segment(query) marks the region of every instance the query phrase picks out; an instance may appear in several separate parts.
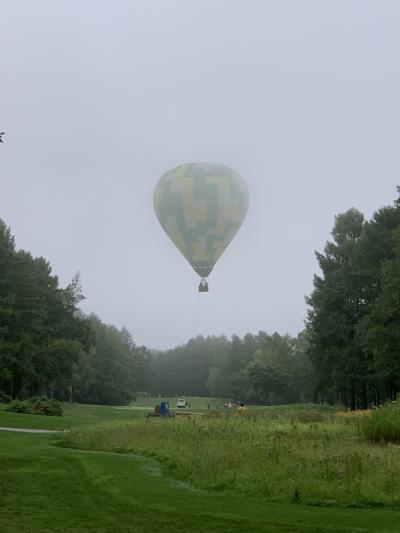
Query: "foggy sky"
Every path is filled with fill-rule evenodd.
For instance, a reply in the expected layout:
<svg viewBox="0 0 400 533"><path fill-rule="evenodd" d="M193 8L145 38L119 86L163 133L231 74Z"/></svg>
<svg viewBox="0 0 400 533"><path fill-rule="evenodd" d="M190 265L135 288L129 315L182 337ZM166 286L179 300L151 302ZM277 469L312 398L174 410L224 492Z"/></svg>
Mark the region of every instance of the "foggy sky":
<svg viewBox="0 0 400 533"><path fill-rule="evenodd" d="M105 322L128 327L137 342L158 349L180 344L195 334L242 334L261 331L298 334L306 316L305 296L311 292L313 274L318 271L314 251L322 249L332 230L334 215L355 206L369 218L376 209L395 200L400 168L399 132L400 116L400 2L383 0L240 0L84 0L0 0L0 131L7 131L0 149L0 217L13 229L17 245L49 260L64 287L78 270L82 273L85 312L94 311ZM250 208L245 222L209 277L210 293L198 294L198 277L162 230L153 212L152 193L158 178L170 168L190 160L223 163L240 173L250 188Z"/></svg>

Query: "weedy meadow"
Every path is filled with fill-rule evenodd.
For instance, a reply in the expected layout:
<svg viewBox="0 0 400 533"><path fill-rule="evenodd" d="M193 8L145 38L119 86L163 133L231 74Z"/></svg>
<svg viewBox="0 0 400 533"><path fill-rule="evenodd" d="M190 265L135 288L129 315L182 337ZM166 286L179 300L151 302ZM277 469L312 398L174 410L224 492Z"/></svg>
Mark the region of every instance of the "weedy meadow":
<svg viewBox="0 0 400 533"><path fill-rule="evenodd" d="M165 474L177 480L188 482L195 487L211 491L231 491L244 494L260 494L271 500L316 505L373 506L396 505L400 503L400 436L400 411L396 405L371 411L342 412L328 407L300 406L248 410L245 416L217 411L182 419L136 419L131 422L105 422L73 430L61 438L60 446L82 449L144 455L156 458L162 465Z"/></svg>

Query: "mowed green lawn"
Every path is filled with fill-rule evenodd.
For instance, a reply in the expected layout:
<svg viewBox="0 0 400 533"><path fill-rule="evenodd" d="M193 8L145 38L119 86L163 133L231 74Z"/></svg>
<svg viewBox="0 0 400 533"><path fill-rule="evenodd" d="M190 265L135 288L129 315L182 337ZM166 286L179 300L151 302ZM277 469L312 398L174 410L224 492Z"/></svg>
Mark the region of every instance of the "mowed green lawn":
<svg viewBox="0 0 400 533"><path fill-rule="evenodd" d="M171 411L177 411L176 404L177 398L152 398L139 398L138 401L129 406L116 407L110 406L70 404L63 404L64 412L63 417L43 416L15 413L5 411L6 405L0 403L0 427L5 426L19 428L34 428L58 430L62 430L103 421L128 421L138 418L142 418L158 404L162 401L169 401ZM185 411L198 412L204 412L208 411L207 404L209 404L211 409L223 407L223 400L194 397L189 399L192 406Z"/></svg>
<svg viewBox="0 0 400 533"><path fill-rule="evenodd" d="M58 430L63 430L85 425L92 424L97 422L114 420L127 421L137 417L145 417L147 409L130 409L108 406L67 404L63 404L64 413L62 417L14 413L5 411L5 405L0 407L0 427L6 426L17 428L34 428Z"/></svg>
<svg viewBox="0 0 400 533"><path fill-rule="evenodd" d="M320 507L287 502L272 502L269 497L255 494L249 496L233 491L210 491L194 489L191 485L164 477L158 462L152 458L131 454L84 451L56 446L62 436L56 435L0 432L0 529L1 533L62 531L75 532L91 531L96 532L230 532L275 531L279 532L314 531L358 531L395 532L400 530L400 511L393 507L371 508L343 508L331 506ZM35 427L74 427L97 422L106 427L109 420L132 422L139 427L147 411L97 406L71 406L66 409L66 420L35 416ZM32 415L2 413L1 425L7 425L7 417L20 427L32 427ZM161 420L149 420L149 424L159 424ZM181 420L178 424L187 423Z"/></svg>

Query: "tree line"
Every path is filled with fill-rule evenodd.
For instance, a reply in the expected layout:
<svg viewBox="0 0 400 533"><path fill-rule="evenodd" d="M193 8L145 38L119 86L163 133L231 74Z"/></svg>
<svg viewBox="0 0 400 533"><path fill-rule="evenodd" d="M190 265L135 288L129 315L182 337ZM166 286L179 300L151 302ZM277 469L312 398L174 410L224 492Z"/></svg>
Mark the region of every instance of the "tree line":
<svg viewBox="0 0 400 533"><path fill-rule="evenodd" d="M150 392L166 396L193 395L219 397L240 401L263 404L280 404L312 401L315 384L312 379L313 371L307 351L309 345L303 333L295 338L286 335L282 336L277 333L270 335L261 330L256 336L249 333L242 338L235 335L230 339L225 336L198 336L190 340L185 344L169 350L152 354L150 368Z"/></svg>
<svg viewBox="0 0 400 533"><path fill-rule="evenodd" d="M273 404L315 401L346 405L352 409L376 405L395 398L400 388L400 197L393 204L379 209L369 221L355 208L336 216L331 239L322 252L315 252L321 272L314 276L314 289L306 300L309 307L304 330L296 337L261 331L255 335L249 333L243 337L199 336L170 350L150 352L145 346L137 346L128 330L105 324L95 315L86 316L78 309L83 297L78 274L65 289L61 287L45 258L33 258L29 252L17 250L9 228L0 220L0 390L14 397L45 395L68 401L109 404L124 404L134 399L137 391L156 396L192 395L221 397L248 402Z"/></svg>
<svg viewBox="0 0 400 533"><path fill-rule="evenodd" d="M149 356L145 348L136 346L131 335L125 328L120 331L114 326L104 324L96 315L84 316L78 308L83 298L79 276L75 276L65 289L60 286L57 276L53 275L50 264L43 258L35 258L28 252L16 249L14 238L6 224L0 219L0 390L9 396L22 398L42 395L67 401L114 404L126 403L135 398L137 379L141 374L144 360Z"/></svg>

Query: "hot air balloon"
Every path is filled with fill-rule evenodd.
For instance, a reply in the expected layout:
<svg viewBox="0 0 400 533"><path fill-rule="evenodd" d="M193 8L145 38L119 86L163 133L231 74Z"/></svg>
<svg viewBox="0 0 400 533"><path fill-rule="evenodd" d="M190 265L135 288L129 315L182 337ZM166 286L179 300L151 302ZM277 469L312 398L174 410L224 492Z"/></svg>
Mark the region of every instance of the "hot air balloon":
<svg viewBox="0 0 400 533"><path fill-rule="evenodd" d="M158 219L162 227L196 272L202 278L199 287L200 292L208 292L208 284L206 280L220 257L239 229L246 215L249 198L247 186L242 178L236 172L224 165L211 163L188 163L169 170L159 180L154 191L154 208Z"/></svg>

